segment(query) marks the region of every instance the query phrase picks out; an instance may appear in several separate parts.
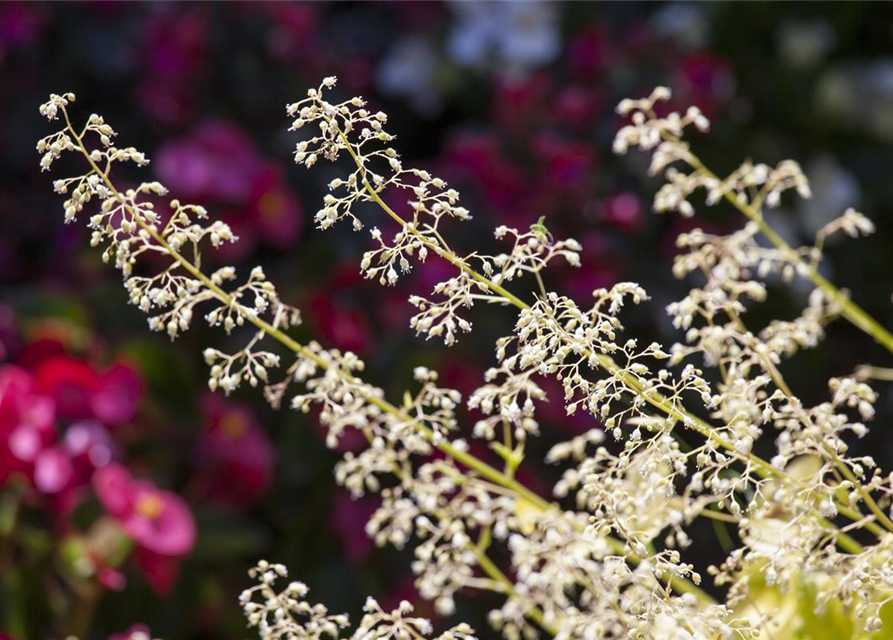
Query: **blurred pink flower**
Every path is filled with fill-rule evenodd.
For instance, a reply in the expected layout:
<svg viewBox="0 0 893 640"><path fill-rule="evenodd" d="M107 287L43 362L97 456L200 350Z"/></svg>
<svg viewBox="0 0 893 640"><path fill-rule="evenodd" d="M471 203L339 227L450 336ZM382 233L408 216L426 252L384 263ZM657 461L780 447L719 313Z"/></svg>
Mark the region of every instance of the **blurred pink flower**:
<svg viewBox="0 0 893 640"><path fill-rule="evenodd" d="M695 52L685 57L677 69L675 86L677 90L679 101L684 100L685 104L694 104L701 108L707 117L712 117L719 106L733 97L735 88L735 79L732 69L727 61L711 53L705 52Z"/></svg>
<svg viewBox="0 0 893 640"><path fill-rule="evenodd" d="M145 624L134 624L121 633L109 635L108 640L146 640L151 637L149 629Z"/></svg>
<svg viewBox="0 0 893 640"><path fill-rule="evenodd" d="M559 123L568 124L582 128L589 127L606 105L606 101L604 95L593 88L583 85L570 85L560 89L555 101L555 116Z"/></svg>
<svg viewBox="0 0 893 640"><path fill-rule="evenodd" d="M584 82L590 82L598 78L601 73L613 63L617 53L610 39L607 29L600 26L596 26L586 30L572 38L567 47L566 58L571 71L577 80Z"/></svg>
<svg viewBox="0 0 893 640"><path fill-rule="evenodd" d="M211 499L239 506L253 503L265 492L271 481L275 466L276 455L267 435L248 405L242 404L213 395L208 395L202 403L206 418L205 427L199 438L198 461L199 473Z"/></svg>
<svg viewBox="0 0 893 640"><path fill-rule="evenodd" d="M135 49L140 55L139 67L145 74L135 85L136 104L140 105L148 116L162 124L171 125L182 124L190 115L195 105L195 91L206 65L208 46L208 12L203 8L164 10L148 13L141 26L141 42Z"/></svg>
<svg viewBox="0 0 893 640"><path fill-rule="evenodd" d="M629 192L623 192L604 199L604 217L605 221L623 230L636 230L642 225L647 214L647 210L638 196Z"/></svg>
<svg viewBox="0 0 893 640"><path fill-rule="evenodd" d="M249 191L248 204L245 215L255 223L264 242L279 249L288 249L298 240L303 229L303 222L300 205L294 194L287 186L278 161L264 164L254 175Z"/></svg>
<svg viewBox="0 0 893 640"><path fill-rule="evenodd" d="M550 133L543 133L536 137L532 146L532 152L535 157L540 158L543 163L540 179L541 192L566 193L567 188L585 187L586 183L585 178L590 177L595 161L595 150L591 144L580 141L566 139Z"/></svg>
<svg viewBox="0 0 893 640"><path fill-rule="evenodd" d="M18 352L16 360L18 364L27 369L35 371L42 362L53 357L61 356L65 356L66 350L64 342L57 338L50 338L44 337L28 341Z"/></svg>
<svg viewBox="0 0 893 640"><path fill-rule="evenodd" d="M225 121L211 120L201 125L189 136L167 142L157 151L155 165L157 173L166 186L183 198L205 200L212 198L228 203L241 203L247 200L250 190L252 178L259 167L261 160L250 137L237 125Z"/></svg>
<svg viewBox="0 0 893 640"><path fill-rule="evenodd" d="M62 447L70 457L74 465L75 481L79 483L88 483L92 477L94 471L110 463L117 455L117 447L109 431L102 425L94 421L86 421L69 425L62 438Z"/></svg>
<svg viewBox="0 0 893 640"><path fill-rule="evenodd" d="M258 2L246 6L247 11L264 10L271 18L269 33L265 40L265 45L271 56L281 62L292 65L301 61L313 60L314 56L304 55L308 50L312 51L320 33L318 29L318 8L311 3L265 2L258 7Z"/></svg>
<svg viewBox="0 0 893 640"><path fill-rule="evenodd" d="M97 581L104 587L112 591L121 592L126 586L127 582L126 577L122 572L107 566L104 566L99 568L96 574Z"/></svg>
<svg viewBox="0 0 893 640"><path fill-rule="evenodd" d="M154 591L163 596L168 595L173 587L179 574L180 559L156 553L144 547L137 547L135 554L136 565Z"/></svg>
<svg viewBox="0 0 893 640"><path fill-rule="evenodd" d="M497 81L494 85L493 105L491 115L491 121L494 126L506 129L509 133L521 137L529 135L548 116L547 101L553 97L555 90L548 74L537 73L525 76L504 78Z"/></svg>
<svg viewBox="0 0 893 640"><path fill-rule="evenodd" d="M213 120L202 124L190 136L166 143L158 152L157 169L162 181L181 197L201 203L218 205L216 216L228 223L240 239L238 243L225 245L219 250L226 259L237 260L246 257L260 240L278 249L290 248L299 239L303 226L300 204L286 183L278 162L267 162L259 153L250 137L234 123Z"/></svg>
<svg viewBox="0 0 893 640"><path fill-rule="evenodd" d="M352 287L363 286L364 281L354 265L337 267L331 275L325 280L307 305L308 315L326 340L341 350L352 351L361 355L367 351L373 340L372 330L370 326L368 309L362 306L355 296L333 296L333 292L342 291L349 291Z"/></svg>
<svg viewBox="0 0 893 640"><path fill-rule="evenodd" d="M186 503L177 495L168 491L162 491L149 481L134 480L127 469L116 463L111 463L96 471L93 477L93 486L98 498L107 511L118 521L124 531L142 547L154 553L168 557L179 557L189 553L195 544L196 526L192 513Z"/></svg>
<svg viewBox="0 0 893 640"><path fill-rule="evenodd" d="M34 488L46 498L45 507L57 517L68 515L80 502L95 470L106 464L113 458L114 446L111 436L102 425L94 422L77 423L69 426L60 440L57 429L54 399L38 391L38 382L32 374L18 367L8 366L0 370L0 485L12 474L19 474L29 481Z"/></svg>
<svg viewBox="0 0 893 640"><path fill-rule="evenodd" d="M195 107L194 85L190 82L174 78L170 79L160 78L158 76L148 75L136 82L134 89L136 103L141 105L146 114L152 119L164 125L177 125L189 119Z"/></svg>
<svg viewBox="0 0 893 640"><path fill-rule="evenodd" d="M75 420L88 419L92 417L91 397L99 388L100 380L99 375L87 362L66 356L59 356L44 360L35 372L37 389L42 393L52 398L55 403L57 413L61 418Z"/></svg>
<svg viewBox="0 0 893 640"><path fill-rule="evenodd" d="M45 494L57 494L70 485L74 475L74 465L69 453L60 447L52 446L42 450L36 457L34 463L34 485L41 492Z"/></svg>
<svg viewBox="0 0 893 640"><path fill-rule="evenodd" d="M328 528L340 541L343 555L350 563L359 564L366 560L374 547L374 541L365 533L365 526L377 508L375 500L365 498L353 499L347 491L339 490L336 494L328 520Z"/></svg>
<svg viewBox="0 0 893 640"><path fill-rule="evenodd" d="M136 415L142 397L143 387L138 373L126 364L118 363L102 375L87 362L67 356L57 356L44 359L35 371L37 390L53 399L58 414L61 418L73 420L97 419L109 426L120 426L132 420Z"/></svg>
<svg viewBox="0 0 893 640"><path fill-rule="evenodd" d="M459 180L472 183L483 196L486 206L504 214L512 214L525 209L530 191L520 171L506 158L501 154L499 138L495 134L487 132L469 132L458 135L447 142L444 152L443 166L447 179L453 182Z"/></svg>
<svg viewBox="0 0 893 640"><path fill-rule="evenodd" d="M46 7L39 4L27 2L5 2L0 7L0 57L4 48L16 46L29 45L39 38L48 20Z"/></svg>
<svg viewBox="0 0 893 640"><path fill-rule="evenodd" d="M4 482L12 475L18 473L32 481L35 461L43 450L52 444L56 437L54 402L36 391L33 375L19 367L7 365L0 369L0 483Z"/></svg>
<svg viewBox="0 0 893 640"><path fill-rule="evenodd" d="M142 26L141 32L143 35L145 48L140 49L144 55L149 69L158 74L171 77L193 76L202 72L204 65L203 56L206 50L209 36L207 10L193 6L192 10L169 10L151 14Z"/></svg>
<svg viewBox="0 0 893 640"><path fill-rule="evenodd" d="M120 426L133 420L136 416L143 394L143 383L138 373L134 368L122 363L118 363L101 375L97 389L92 395L90 401L93 416L102 423L111 426Z"/></svg>

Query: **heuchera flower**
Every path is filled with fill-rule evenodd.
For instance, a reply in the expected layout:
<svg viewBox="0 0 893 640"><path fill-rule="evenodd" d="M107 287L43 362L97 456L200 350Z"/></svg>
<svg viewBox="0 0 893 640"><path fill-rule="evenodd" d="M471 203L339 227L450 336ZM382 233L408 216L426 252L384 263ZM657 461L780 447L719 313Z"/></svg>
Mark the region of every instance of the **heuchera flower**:
<svg viewBox="0 0 893 640"><path fill-rule="evenodd" d="M114 517L121 527L140 547L158 555L170 558L176 558L186 555L192 550L196 539L196 524L188 505L175 493L158 489L153 483L143 480L134 480L127 469L116 463L111 463L96 471L93 477L94 491L107 512Z"/></svg>
<svg viewBox="0 0 893 640"><path fill-rule="evenodd" d="M253 503L265 492L271 481L275 465L275 453L267 435L248 406L209 394L202 403L206 418L205 428L200 436L198 453L200 473L211 499L238 506Z"/></svg>

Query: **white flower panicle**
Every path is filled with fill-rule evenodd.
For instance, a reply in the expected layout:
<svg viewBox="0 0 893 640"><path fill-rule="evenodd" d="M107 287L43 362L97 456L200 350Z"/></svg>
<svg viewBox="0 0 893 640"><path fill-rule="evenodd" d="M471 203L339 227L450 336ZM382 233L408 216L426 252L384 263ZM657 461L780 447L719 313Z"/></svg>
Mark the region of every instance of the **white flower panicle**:
<svg viewBox="0 0 893 640"><path fill-rule="evenodd" d="M348 615L330 615L326 607L320 604L312 605L305 599L310 589L302 582L290 582L280 591L276 590L276 581L289 575L284 565L260 561L256 567L250 570L249 574L258 584L243 591L240 596L240 602L249 626L257 628L259 637L265 640L300 638L309 640L338 639L341 635L341 631L349 626Z"/></svg>
<svg viewBox="0 0 893 640"><path fill-rule="evenodd" d="M213 349L206 350L205 357L211 367L209 387L230 393L244 381L254 386L268 381L268 371L279 366L279 355L254 349L269 330L277 331L300 323L299 312L281 302L273 284L267 281L262 268L254 268L246 282L228 290L223 289L237 278L234 267L220 267L207 276L198 271L202 249L209 244L213 248L237 240L229 226L219 220L211 221L206 210L201 206L182 203L175 199L164 202L167 191L159 182L145 182L121 192L114 186L109 177L116 163L131 161L141 166L149 163L144 154L132 148L119 149L111 143L116 133L99 115L91 115L80 132L73 127L66 108L76 99L72 93L63 97L55 95L39 110L52 121L63 115L65 127L37 143L39 151L45 154L41 163L45 170L64 152L80 153L88 162L89 170L83 175L55 180L55 192L70 195L65 204L65 220L70 222L95 200L97 212L89 217L92 246L104 245L103 260L113 262L124 276L130 302L151 316L148 324L152 331L164 331L174 338L191 326L199 306L203 308L205 321L212 326L222 326L228 334L247 322L257 324L260 330L243 349L232 355ZM168 264L152 275L143 275L155 265L139 259L155 255L164 257ZM192 252L192 260L185 258L182 251Z"/></svg>
<svg viewBox="0 0 893 640"><path fill-rule="evenodd" d="M255 328L245 347L232 355L210 347L203 354L210 367L209 387L229 393L243 384L264 385L267 399L279 406L295 382L304 390L290 398L291 407L305 412L318 406L320 420L328 429L327 443L334 448L345 431L353 428L368 437L369 448L357 454L347 453L336 469L336 479L356 495L369 491L383 493L383 504L368 530L378 541L401 545L417 534L428 540L418 548L419 588L445 612L452 610L454 593L465 587L505 592L504 577L487 577L472 533L495 528L505 540L515 507L514 494L497 492L452 463L441 462L414 467L414 459L431 454L435 445L475 466L490 469L466 453L462 440L450 440L457 428L456 410L463 400L456 390L439 387L435 372L417 368L418 392L406 395L402 408L386 402L382 391L358 378L364 367L356 355L322 347L319 343L299 344L283 332L301 321L298 311L282 303L262 269L254 268L244 284L226 287L237 278L234 267L219 267L207 275L200 269L202 247L237 240L225 224L210 220L204 208L171 200L164 209L157 200L167 194L159 183L145 183L123 193L117 189L109 178L113 163L129 159L145 165L145 156L131 149L121 153L103 138L115 135L97 115L79 132L69 122L67 108L74 96L54 97L42 110L49 116L65 115L65 128L40 143L39 148L50 155L45 167L66 150L82 154L90 165L87 174L55 182L57 192L75 191L65 208L69 222L93 200L98 200L99 213L90 218L94 245L107 244L106 255L122 270L131 302L153 316L149 327L169 333L172 338L189 328L202 305L206 322L229 333L248 326ZM246 593L244 605L251 624L259 628L263 637L335 637L347 621L303 600L307 588L295 582L279 595L272 592L272 582L286 570L278 565L259 565L257 573L262 584ZM389 615L370 609L357 638L400 637L423 628L402 607ZM270 370L280 366L280 355L260 347L260 342L272 337L295 354L283 380L271 383ZM157 262L145 265L137 259L150 251L168 258L168 264L153 275L146 275ZM472 638L471 630L463 624L439 636L443 640ZM93 151L89 145L97 137L105 150ZM442 205L429 203L433 215L439 215ZM255 593L263 594L262 602L251 602ZM505 484L514 481L497 473ZM430 566L423 558L438 558Z"/></svg>
<svg viewBox="0 0 893 640"><path fill-rule="evenodd" d="M680 236L674 271L679 278L696 275L705 282L667 309L676 327L685 331L685 343L670 348L674 365L697 355L721 374L716 391L704 391L703 402L725 426L711 428L709 449L697 450L697 469L685 488L690 497L709 489L718 499L717 505L736 518L744 545L730 554L728 562L712 571L719 584L730 584L729 603L734 606L746 599L752 571L759 570L768 584L790 586L805 576L821 583L818 609L835 599L844 602L870 631L880 628L880 608L893 588L886 571L868 570L866 559L886 554L893 525L890 519L891 478L879 472L871 458L847 456L849 438L866 434L865 421L873 417L874 391L853 378L830 379L831 400L813 407L803 406L777 369L783 359L820 343L827 323L842 316L889 348L888 333L817 273L825 239L838 232L854 237L872 233L875 227L866 217L852 209L819 230L814 246L793 249L763 220L763 207L778 207L783 193L791 189L804 198L812 197L810 187L798 164L788 159L775 167L747 162L723 180L707 169L682 139L685 119L674 113L662 118L655 113L655 102L670 97L659 89L646 100L622 102L617 111L632 118L633 124L619 131L614 150L623 154L631 145L653 153L652 173L666 168L667 183L655 197L655 211L677 210L688 217L695 212L688 200L695 190L704 189L707 206L726 200L749 219L741 230L722 237L696 230ZM749 309L767 298L766 278L808 278L816 285L802 314L793 320L774 320L758 331L749 330L743 318ZM853 541L832 523L841 518L859 529L867 517L878 543L866 546ZM718 478L717 472L730 452L745 463L750 477L744 482ZM776 454L765 467L752 453L754 444L769 429L776 433ZM843 578L856 565L864 573L864 591L857 595ZM605 500L613 500L618 491L603 491L604 481L594 484ZM577 471L568 487L582 485ZM673 167L669 164L684 164L688 172Z"/></svg>
<svg viewBox="0 0 893 640"><path fill-rule="evenodd" d="M494 256L456 255L440 234L440 217L413 200L413 220L402 220L380 197L388 187L408 189L380 115L370 122L360 100L333 106L321 99L323 86L292 111L302 113L296 127L319 121L321 135L298 147L298 162L309 148L333 160L346 150L357 167L348 179L333 182L332 189L348 187L348 197L326 199L325 221L351 217L354 202L374 200L401 227L391 244L373 229L378 248L365 254L361 267L367 275L392 285L417 253L424 260L431 251L458 266L457 275L435 287L436 301L414 295L410 300L420 311L411 322L418 333L443 337L448 345L472 325L456 313L480 299L514 304L522 310L513 334L497 342L498 365L488 370L486 384L470 395L469 406L484 413L473 434L487 440L512 472L524 458L524 440L539 432L535 403L546 398L537 379L553 375L563 386L568 414L584 407L623 445L619 454L602 445L601 428L552 451L549 460L576 459L554 489L557 497L575 495L578 514L565 514L543 529L544 512L533 525L524 516L523 499L492 524L508 542L513 564L519 567L539 531L551 540L553 554L581 545L584 555L536 556L533 570L517 571L519 586L490 621L509 638L535 634L529 611L540 610L539 627L554 629L558 637L673 636L679 628L691 637L753 637L771 619L740 619L723 605L704 605L703 598L690 592L656 599L649 581L701 579L679 554L692 543L686 529L697 516L720 517L739 526L742 544L722 567L710 569L718 583L729 585L729 605L738 605L753 569L760 568L772 585L783 572L785 585L806 569L811 575L834 575L836 565L856 564L866 572L864 557L886 547L862 547L830 521L846 513L858 523L867 517L875 530L890 520L876 503L890 505L889 477L867 475L873 461L846 458L846 434L864 435L865 424L851 420L845 410L854 408L863 420L870 416L873 394L850 379L830 383L836 399L813 408L804 407L792 394L777 369L782 359L821 342L825 324L846 311L847 299L837 292L817 288L800 318L774 321L758 332L749 332L742 320L750 305L766 300L764 279L777 275L786 280L813 275L826 237L840 231L852 236L872 232L871 223L852 210L820 231L814 247L764 246L755 239L767 229L758 210L777 205L786 189L810 198L809 185L796 163L787 160L774 168L746 163L723 181L703 167L682 137L689 125L706 132L710 125L697 108L659 118L655 103L669 99L669 91L658 89L646 100L626 101L617 109L633 121L618 133L614 149L622 154L632 145L654 153L652 172L665 170L668 183L655 198L655 209L693 215L692 193L703 188L708 205L727 199L746 210L751 221L740 231L721 238L696 230L679 238L684 251L673 268L678 277L699 274L707 283L667 309L688 344L639 347L635 338L625 337L618 315L626 300L643 303L648 295L634 283L596 291L590 310L545 289L539 274L556 255L578 265L580 246L573 241L556 242L541 221L526 233L500 226L495 236L513 241L511 252ZM432 484L383 490L384 505L369 524L375 540L403 546L413 533L432 532L414 566L426 593L449 613L454 592L476 585L475 556L466 545L469 533L486 521L483 512L470 522L456 517L461 504L478 513L481 498L467 499L474 482L463 484L459 503L432 498L431 487L453 492L455 468L446 463ZM872 572L873 596L826 588L821 598L844 600L871 626L876 626L885 591L882 575ZM503 287L524 273L536 276L542 294L531 306L521 302ZM787 523L785 531L798 531L791 544L769 550L757 532L777 521ZM665 368L697 355L723 375L715 390L700 369L688 363L675 375ZM754 445L768 430L778 433L776 454L769 462L754 455ZM815 474L800 478L791 469L803 457L826 461ZM681 447L675 438L677 423L701 436L698 445ZM591 594L618 593L619 612ZM711 421L696 418L686 407L693 402L709 413ZM370 168L376 160L387 158L390 172ZM776 501L763 499L772 492L786 505L780 518ZM366 144L374 138L386 148L371 152ZM363 130L355 144L347 135L357 127ZM594 562L590 577L580 577L588 561ZM689 174L672 165L682 162L692 168ZM582 587L586 597L570 599ZM658 540L666 551L652 551Z"/></svg>
<svg viewBox="0 0 893 640"><path fill-rule="evenodd" d="M312 640L338 640L350 626L348 615L331 615L323 604L310 604L306 599L310 589L302 582L291 582L277 592L277 580L287 578L287 569L282 565L262 561L248 573L258 584L242 592L240 600L249 625L256 628L261 640L299 639ZM433 625L428 619L412 616L413 607L408 601L401 601L396 609L390 612L384 611L376 600L369 597L364 606L364 614L359 625L349 636L350 640L416 640L430 638L434 640L476 640L475 631L464 623L433 637Z"/></svg>
<svg viewBox="0 0 893 640"><path fill-rule="evenodd" d="M893 337L818 273L825 242L836 233L855 237L873 232L872 222L852 209L821 229L811 247L792 248L766 224L762 208L777 206L788 189L809 198L809 186L798 165L788 160L774 167L747 162L723 180L707 170L683 138L690 127L706 132L710 124L696 108L660 116L670 91L659 88L646 99L624 101L617 110L632 121L617 134L615 152L637 147L653 153L652 172L664 171L667 181L655 198L655 209L694 215L693 194L701 189L708 206L726 202L747 216L743 228L724 236L693 230L680 236L674 274L694 282L686 296L666 308L681 341L669 347L641 343L623 327L624 307L647 303L648 293L633 282L596 290L586 305L549 289L543 275L557 257L578 267L582 247L574 240L556 240L542 219L525 231L498 226L495 237L508 245L504 253L459 255L445 241L446 219L468 219L455 191L425 170L403 168L383 113L371 112L360 98L332 104L323 97L336 81L331 77L288 109L295 129L314 128L310 138L298 144L294 160L307 166L348 156L354 168L336 180L315 219L323 230L346 218L362 230L358 204L374 203L400 227L390 238L373 225L372 248L362 258L361 271L388 286L433 254L457 268L429 297L412 294L412 330L450 345L473 327L468 312L479 301L518 307L517 321L496 344L496 362L465 402L480 417L471 431L502 461L499 468L480 460L460 435L462 396L426 367L415 368L415 388L393 405L380 388L363 380L364 363L353 353L297 342L284 331L300 322L299 312L283 303L259 267L240 285L232 266L201 272L200 250L236 240L229 228L198 206L169 201L158 182L119 192L109 179L110 168L119 161L148 162L139 151L112 146L114 132L96 115L79 133L67 118L73 95L54 96L40 109L50 120L63 115L67 126L39 143L44 169L64 152L81 153L90 165L87 174L56 181L55 190L71 195L65 205L68 221L96 200L92 240L124 274L130 301L152 315L150 327L177 337L198 315L229 333L252 329L245 347L233 354L206 348L211 388L229 393L243 384L264 386L267 400L305 412L317 409L332 449L349 430L361 433L369 447L342 455L334 476L354 497L375 493L382 501L365 528L377 545L412 546L417 588L443 616L453 614L460 592L492 591L505 597L488 619L507 640L624 638L751 640L785 624L783 612L750 606L762 588L791 592L808 583L815 611L842 606L867 633L882 628L881 610L892 594L893 474L883 473L871 457L851 453L852 442L865 435L879 398L866 379L841 374L829 378L827 398L813 405L802 401L781 374L782 361L821 344L827 323L843 317L893 351ZM259 583L242 594L245 613L262 638L343 638L349 621L307 601L307 587L297 581L277 591L286 568L261 562L251 574ZM558 381L568 415L584 410L594 422L587 432L550 448L546 461L563 466L550 503L514 479L532 439L542 432L536 406L546 400L546 377ZM371 598L351 639L431 638L433 626L404 603L387 613ZM810 279L816 286L798 316L753 326L747 312L768 298L768 284ZM700 567L689 528L698 517L717 520L737 531L732 546L718 566ZM291 352L283 379L270 380L282 357L260 343L272 338ZM507 289L523 276L534 278L537 292L529 304ZM394 192L408 197L410 214L405 219L386 203ZM475 632L460 623L436 640L471 640ZM155 253L169 259L157 274L139 256ZM722 603L701 589L702 573L710 577ZM502 557L511 571L502 570L489 556Z"/></svg>
<svg viewBox="0 0 893 640"><path fill-rule="evenodd" d="M357 203L374 202L400 226L398 232L388 239L377 226L370 233L375 248L362 255L361 272L384 285L395 285L401 275L410 272L414 259L423 263L431 252L443 257L459 268L458 275L436 285L433 290L434 300L414 294L409 301L420 311L411 319L411 327L419 334L442 338L447 345L452 345L460 332L469 332L473 325L459 313L476 301L506 302L505 297L488 285L485 279L497 284L525 273L539 274L554 258L561 256L573 265L579 266L579 245L575 240L555 241L540 223L527 234L503 226L496 230L496 238L512 238L514 242L510 253L491 256L472 254L462 257L453 253L440 234L445 219L470 220L469 211L458 204L460 194L426 170L404 167L396 150L390 145L395 138L384 129L388 119L385 114L368 110L364 101L358 97L339 103L328 102L324 96L335 84L335 78L326 78L318 89L311 89L305 99L288 106L287 113L294 118L291 131L315 124L313 136L296 144L295 161L311 168L321 156L333 162L343 155L351 157L352 169L346 178L336 178L329 183L331 192L314 218L322 230L347 217L357 231L364 226L354 209ZM392 193L400 193L407 197L411 217L405 220L384 201ZM476 272L475 265L486 278Z"/></svg>

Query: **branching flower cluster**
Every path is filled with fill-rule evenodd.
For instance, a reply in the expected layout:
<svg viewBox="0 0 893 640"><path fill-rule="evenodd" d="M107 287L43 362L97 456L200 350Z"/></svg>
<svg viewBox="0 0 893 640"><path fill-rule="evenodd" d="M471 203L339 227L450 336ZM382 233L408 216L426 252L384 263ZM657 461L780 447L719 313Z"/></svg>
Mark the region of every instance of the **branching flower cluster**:
<svg viewBox="0 0 893 640"><path fill-rule="evenodd" d="M232 355L207 348L211 387L228 393L242 384L263 385L269 402L319 414L332 448L349 429L361 432L370 446L340 459L334 477L355 496L378 493L382 502L365 529L378 545L413 546L418 589L444 615L452 615L460 592L491 591L504 596L488 620L508 640L540 638L768 638L784 621L784 612L749 606L760 588L791 593L808 583L815 612L842 606L868 634L882 628L881 609L893 596L893 476L882 472L871 457L850 455L851 444L866 433L878 397L867 380L841 373L829 379L827 400L810 407L791 388L778 369L783 360L822 343L827 323L842 317L893 352L893 336L819 273L824 242L831 234L864 235L874 230L869 220L852 209L819 231L813 246L792 248L764 221L763 207L777 207L788 190L809 198L809 182L792 160L773 167L747 162L724 179L705 168L684 137L688 130L708 131L710 122L695 108L659 117L670 92L660 87L646 99L622 101L617 110L631 122L618 132L613 149L620 154L636 147L653 154L652 171L667 177L655 198L655 209L693 216L700 196L707 207L726 202L746 216L743 228L723 237L695 229L679 237L674 273L693 283L688 295L666 308L682 339L676 345L643 344L623 327L625 308L648 302L647 292L633 282L596 290L585 304L548 289L548 268L557 257L579 266L581 246L573 239L555 239L542 220L527 230L498 227L494 235L508 244L501 254L456 253L444 238L447 219L469 219L456 191L425 170L403 167L383 113L370 111L361 98L329 103L334 77L288 108L293 130L313 132L296 146L295 161L311 168L321 159L350 163L343 177L334 179L315 220L323 230L346 218L360 231L374 208L399 227L389 237L372 223L371 248L358 262L364 276L392 286L419 261L443 258L457 270L427 297L412 295L412 330L451 345L472 327L469 308L479 301L516 307L517 320L495 344L495 359L480 386L465 400L424 366L415 370L416 386L393 404L381 389L362 379L364 364L356 355L293 339L287 330L300 322L299 312L283 303L259 267L240 285L231 266L202 272L201 249L236 240L228 227L197 206L162 201L166 190L153 182L122 192L110 181L110 168L119 161L148 162L139 151L114 147L112 129L97 115L79 132L68 119L74 95L53 96L40 112L66 125L38 145L46 169L64 152L80 153L90 166L86 174L55 182L57 192L72 194L65 207L69 222L94 200L93 239L124 274L130 301L152 315L150 327L175 337L189 327L199 306L208 324L247 334L245 347ZM266 639L343 637L348 621L306 601L307 587L297 582L276 590L286 568L261 562L251 575L259 582L242 595L249 623ZM544 377L558 381L567 413L589 412L593 429L550 450L546 461L563 466L551 501L515 480L530 438L540 434L537 405L546 399ZM434 629L405 603L387 613L371 598L352 639L431 638ZM769 297L768 285L801 278L816 285L799 316L750 327L747 312ZM689 527L703 517L734 527L738 543L717 566L699 566ZM480 416L471 431L501 459L501 469L472 455L460 432L458 410L464 402ZM526 276L537 294L527 302L507 288ZM440 640L469 640L474 631L461 624L436 637ZM403 218L387 202L406 197L410 214ZM137 260L144 254L161 254L167 266ZM701 589L706 574L722 602ZM775 451L768 459L759 453L770 439Z"/></svg>
<svg viewBox="0 0 893 640"><path fill-rule="evenodd" d="M282 565L262 561L248 573L258 583L241 594L240 601L250 626L257 627L261 637L274 639L295 638L310 640L337 639L341 637L342 631L350 626L348 615L331 615L323 604L311 604L305 599L310 589L302 582L290 582L281 591L277 591L277 581L281 578L287 578L287 569ZM467 624L461 624L433 637L433 626L429 620L411 616L414 607L408 602L403 600L396 610L385 612L376 600L370 597L363 608L365 613L359 625L350 636L350 640L415 640L429 638L436 640L477 640L473 630Z"/></svg>
<svg viewBox="0 0 893 640"><path fill-rule="evenodd" d="M470 254L461 258L453 254L439 232L446 218L470 219L469 211L458 204L459 194L439 178L424 170L404 167L396 150L388 144L395 138L386 131L387 115L369 112L360 97L334 104L325 100L325 91L334 87L336 78L328 77L318 89L311 89L305 99L288 106L287 111L294 120L290 130L298 131L308 126L314 129L312 137L297 144L294 161L309 168L321 157L333 161L345 154L351 158L353 166L345 178L335 178L329 185L331 193L315 216L318 227L325 230L344 218L350 219L355 230L365 227L354 208L357 203L370 201L378 204L401 228L389 240L378 227L372 227L371 236L376 248L366 252L361 260L361 269L365 276L386 285L394 285L401 275L410 271L413 259L423 263L431 252L462 266L456 276L435 285L432 299L414 294L409 300L419 311L410 324L418 334L443 338L448 346L455 342L458 333L471 331L471 323L458 314L477 300L508 302L505 296L487 286L476 269L498 284L526 273L537 274L559 255L578 267L580 246L575 240L555 241L545 229L523 232L503 226L496 229L496 238L514 240L510 252L493 256ZM412 218L404 220L384 201L393 191L407 196Z"/></svg>

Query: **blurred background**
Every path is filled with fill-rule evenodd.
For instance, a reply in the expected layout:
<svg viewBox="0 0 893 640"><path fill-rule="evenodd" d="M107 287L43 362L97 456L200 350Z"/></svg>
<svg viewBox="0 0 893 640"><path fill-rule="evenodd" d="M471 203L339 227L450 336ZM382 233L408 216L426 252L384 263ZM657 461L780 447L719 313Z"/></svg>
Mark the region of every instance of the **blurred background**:
<svg viewBox="0 0 893 640"><path fill-rule="evenodd" d="M620 159L610 154L618 100L647 94L657 83L672 87L676 106L698 105L714 123L711 134L694 139L695 150L720 175L748 158L773 164L790 157L800 161L813 186L812 201L785 200L771 221L793 243L809 243L822 225L853 205L877 222L875 237L828 246L825 273L886 326L893 327L893 6L881 3L296 3L4 2L0 9L0 375L0 635L22 640L77 634L104 639L141 622L162 638L232 638L248 636L236 601L257 558L281 561L313 589L312 598L356 617L367 593L388 605L409 598L423 615L434 614L415 594L408 553L376 549L363 530L376 499L351 500L333 481L334 461L312 416L270 410L258 394L208 395L203 347L228 347L225 335L196 327L175 343L147 331L145 317L127 303L118 273L102 264L82 223L63 226L61 200L39 169L35 143L52 129L36 110L50 92L76 92L76 117L99 113L119 132L119 145L135 145L153 160L147 171L116 176L123 183L157 177L179 198L201 204L233 226L242 239L213 258L246 272L261 263L284 297L305 313L300 335L362 355L370 379L399 399L418 364L436 367L445 382L468 394L494 360L492 345L514 320L510 309L474 310L475 332L450 350L410 335L407 294L427 290L450 271L433 258L392 290L361 280L357 265L369 238L342 226L322 234L311 223L336 167L296 168L284 109L327 75L339 76L338 96L362 95L388 114L406 162L430 169L460 191L475 220L447 230L452 245L464 251L491 249L491 230L500 223L525 229L543 215L551 233L583 242L583 268L550 271L548 285L585 303L594 288L633 279L652 292L653 302L628 314L628 328L644 339L676 340L662 308L687 290L670 275L676 234L696 225L725 233L741 225L740 214L727 208L699 209L694 222L651 213L651 198L660 182L646 177L647 159L637 153ZM828 376L849 374L859 363L891 364L866 336L838 322L821 348L800 354L783 369L795 389L810 403L823 399ZM112 522L109 493L118 483L186 508L154 539L132 541ZM567 419L557 401L542 409L543 437L532 443L525 483L545 494L557 472L537 463L550 445L593 427L585 415ZM882 385L874 431L856 446L893 467L893 395ZM805 303L808 286L773 287L769 302L751 314L755 327L772 317L793 318ZM456 615L484 631L488 598L464 598ZM700 560L721 559L723 538L708 525L695 538L716 551Z"/></svg>

